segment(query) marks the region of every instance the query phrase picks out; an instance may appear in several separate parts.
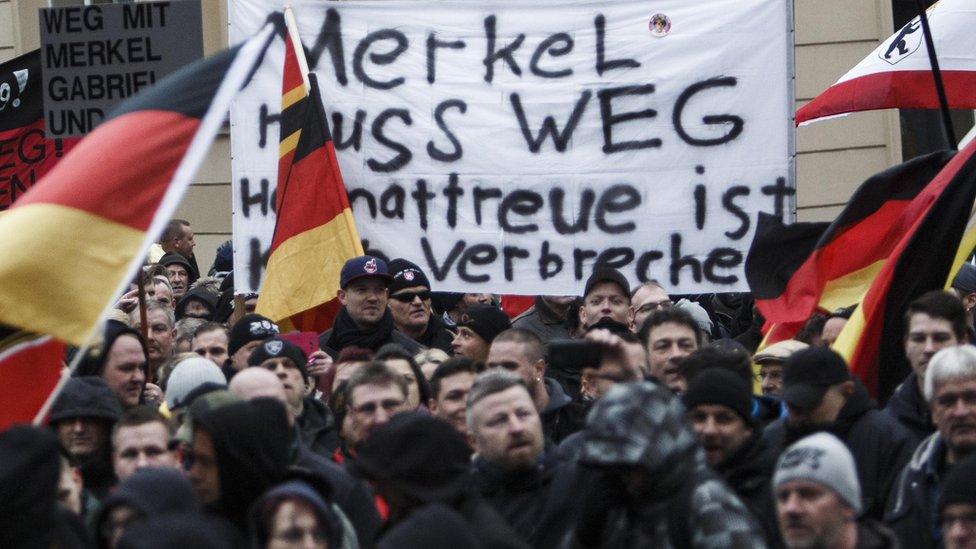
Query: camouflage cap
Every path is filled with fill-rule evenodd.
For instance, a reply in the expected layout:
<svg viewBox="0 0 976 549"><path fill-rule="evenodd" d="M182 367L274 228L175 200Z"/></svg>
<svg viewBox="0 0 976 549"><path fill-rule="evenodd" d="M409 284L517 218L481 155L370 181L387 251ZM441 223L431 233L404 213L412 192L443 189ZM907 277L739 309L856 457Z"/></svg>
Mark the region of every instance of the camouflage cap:
<svg viewBox="0 0 976 549"><path fill-rule="evenodd" d="M685 419L685 410L680 401L667 390L651 382L618 383L594 405L587 417L579 463L584 465L599 466L639 466L653 473L676 459L693 458L696 447L696 440Z"/></svg>
<svg viewBox="0 0 976 549"><path fill-rule="evenodd" d="M189 408L183 423L172 438L172 441L187 444L192 444L193 438L194 417L199 416L207 412L233 403L242 401L243 399L227 390L217 390L203 395L193 401L192 405Z"/></svg>

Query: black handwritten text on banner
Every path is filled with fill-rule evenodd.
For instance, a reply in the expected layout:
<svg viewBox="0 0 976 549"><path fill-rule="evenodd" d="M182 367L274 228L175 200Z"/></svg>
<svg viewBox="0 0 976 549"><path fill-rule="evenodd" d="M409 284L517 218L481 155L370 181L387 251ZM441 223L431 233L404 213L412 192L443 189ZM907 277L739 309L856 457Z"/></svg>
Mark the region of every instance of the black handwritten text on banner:
<svg viewBox="0 0 976 549"><path fill-rule="evenodd" d="M575 294L597 263L618 268L634 282L657 278L676 293L745 290L742 263L760 210L791 218L794 206L793 180L791 14L785 2L770 0L661 1L648 13L646 2L535 1L441 2L381 1L330 3L292 2L312 69L318 77L358 228L369 249L389 257L406 257L426 268L437 290L468 290L514 293ZM282 48L280 43L232 109L236 290L257 290L262 276L262 262L273 232ZM231 41L241 40L260 25L273 5L256 0L231 0Z"/></svg>

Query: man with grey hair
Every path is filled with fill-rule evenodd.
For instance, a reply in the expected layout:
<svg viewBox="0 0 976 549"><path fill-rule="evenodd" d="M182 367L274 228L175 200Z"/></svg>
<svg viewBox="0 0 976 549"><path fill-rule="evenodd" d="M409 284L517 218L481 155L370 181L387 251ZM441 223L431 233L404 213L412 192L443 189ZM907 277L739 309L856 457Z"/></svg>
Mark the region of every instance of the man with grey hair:
<svg viewBox="0 0 976 549"><path fill-rule="evenodd" d="M526 542L537 545L537 530L542 522L543 514L568 503L567 498L553 498L550 489L557 474L570 466L560 464L554 456L546 452L541 420L524 381L517 375L506 371L494 370L479 375L468 394L466 415L469 440L476 453L473 464L475 485L480 493ZM555 514L566 517L567 512Z"/></svg>
<svg viewBox="0 0 976 549"><path fill-rule="evenodd" d="M783 541L788 548L805 548L816 547L844 549L854 549L858 547L897 547L897 542L890 530L872 519L857 520L862 508L860 488L853 457L845 445L833 435L821 432L802 439L791 446L780 457L773 479L773 488L777 506L777 517Z"/></svg>
<svg viewBox="0 0 976 549"><path fill-rule="evenodd" d="M893 529L904 547L935 547L941 544L942 534L936 520L937 510L933 507L938 498L946 474L953 465L976 450L976 347L968 345L943 348L931 358L925 372L923 394L929 405L936 431L922 442L915 451L910 462L903 469L889 499L885 520Z"/></svg>

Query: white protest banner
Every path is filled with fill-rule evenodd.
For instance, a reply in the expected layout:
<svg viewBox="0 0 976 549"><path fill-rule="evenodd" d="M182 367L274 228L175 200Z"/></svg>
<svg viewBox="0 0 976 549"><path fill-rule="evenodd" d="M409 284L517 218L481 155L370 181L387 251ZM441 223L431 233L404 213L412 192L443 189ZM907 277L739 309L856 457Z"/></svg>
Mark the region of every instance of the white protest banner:
<svg viewBox="0 0 976 549"><path fill-rule="evenodd" d="M302 0L292 2L311 69L317 74L344 178L365 249L390 257L406 257L426 269L435 290L536 294L578 294L596 263L619 268L633 283L657 278L674 294L747 290L742 268L759 211L792 219L794 204L792 3L779 0L663 0L653 3L630 1L487 0L482 2L357 1L330 3ZM257 291L273 226L283 45L279 41L251 85L240 94L231 112L236 292ZM252 33L282 1L229 0L230 38L233 43Z"/></svg>

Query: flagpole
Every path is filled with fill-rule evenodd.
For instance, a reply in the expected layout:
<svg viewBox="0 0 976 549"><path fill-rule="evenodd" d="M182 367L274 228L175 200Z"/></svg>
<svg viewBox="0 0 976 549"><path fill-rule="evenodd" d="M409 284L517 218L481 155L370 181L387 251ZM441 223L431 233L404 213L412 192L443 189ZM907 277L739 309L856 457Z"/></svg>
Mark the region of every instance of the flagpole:
<svg viewBox="0 0 976 549"><path fill-rule="evenodd" d="M916 0L921 24L939 101L944 131L946 135L947 142L952 150L958 150L958 144L956 140L953 124L950 115L950 111L941 71L937 57L925 6L923 0Z"/></svg>
<svg viewBox="0 0 976 549"><path fill-rule="evenodd" d="M287 32L291 40L305 88L306 94L310 93L309 70L307 60L304 53L304 49L302 44L293 10L290 5L286 5L284 9L284 15Z"/></svg>

